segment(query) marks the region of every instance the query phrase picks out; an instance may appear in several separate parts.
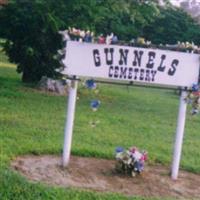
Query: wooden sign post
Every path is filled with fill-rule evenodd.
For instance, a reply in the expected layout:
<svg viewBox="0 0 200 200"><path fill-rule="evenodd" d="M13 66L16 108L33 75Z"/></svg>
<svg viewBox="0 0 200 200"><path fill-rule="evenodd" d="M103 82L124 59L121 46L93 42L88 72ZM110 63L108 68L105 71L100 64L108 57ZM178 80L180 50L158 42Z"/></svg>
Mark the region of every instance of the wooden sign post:
<svg viewBox="0 0 200 200"><path fill-rule="evenodd" d="M71 76L89 77L94 79L97 78L109 79L109 81L120 81L136 83L136 84L148 86L157 86L165 88L181 88L181 93L178 118L174 149L171 173L172 179L177 180L180 162L186 115L186 110L187 106L185 100L187 93L187 89L191 88L193 84L198 84L199 72L199 55L174 51L145 48L111 45L107 45L75 42L73 41L67 41L66 55L63 61L65 67L62 73ZM75 107L77 88L77 81L73 80L71 86L68 99L68 105L66 122L62 163L64 167L68 165L70 155Z"/></svg>

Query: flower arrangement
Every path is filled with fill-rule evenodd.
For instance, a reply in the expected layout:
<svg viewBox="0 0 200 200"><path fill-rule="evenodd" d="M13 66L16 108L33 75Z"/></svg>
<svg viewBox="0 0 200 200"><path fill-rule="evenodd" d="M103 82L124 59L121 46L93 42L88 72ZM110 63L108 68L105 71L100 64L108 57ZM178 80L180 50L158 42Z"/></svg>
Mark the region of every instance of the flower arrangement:
<svg viewBox="0 0 200 200"><path fill-rule="evenodd" d="M149 41L145 40L145 38L141 37L131 39L129 42L125 41L120 41L117 36L113 33L107 35L101 34L97 37L92 31L88 30L87 31L79 29L69 27L68 30L60 31L58 32L63 35L63 39L66 41L67 40L73 40L81 42L95 43L102 44L111 44L122 45L135 46L147 48L157 48L161 49L179 51L183 52L187 52L200 53L200 48L192 42L191 43L187 41L186 42L182 42L178 41L177 44L167 44L165 45L161 44L157 45L153 44Z"/></svg>
<svg viewBox="0 0 200 200"><path fill-rule="evenodd" d="M125 150L125 149L121 147L117 147L115 157L117 162L116 165L116 170L119 172L126 174L128 174L134 177L135 176L138 174L139 174L144 170L144 166L145 162L147 159L147 152L145 151L140 152L137 148L138 147L132 147L128 150Z"/></svg>
<svg viewBox="0 0 200 200"><path fill-rule="evenodd" d="M188 93L187 97L185 99L186 103L191 104L192 106L191 114L194 115L198 114L200 111L200 88L198 84L193 84L192 88L191 89Z"/></svg>
<svg viewBox="0 0 200 200"><path fill-rule="evenodd" d="M60 31L59 32L63 37L63 41L65 42L69 40L73 40L81 42L85 42L103 44L112 44L134 46L142 47L147 48L157 48L161 49L179 51L183 52L200 53L200 48L193 43L185 42L179 42L178 40L177 44L170 44L162 45L164 44L155 45L150 42L152 41L148 41L143 38L144 37L139 37L136 39L131 39L131 41L127 42L122 41L118 40L118 38L113 32L109 35L105 36L106 35L100 34L97 38L94 33L93 31L87 30L87 31L69 27L68 30ZM200 92L199 85L193 85L191 90L189 92L185 100L187 103L192 105L192 112L191 110L192 115L198 114L200 110ZM85 82L85 86L89 89L95 90L97 86L94 80L90 79ZM91 107L93 111L96 111L100 105L101 102L98 100L92 100L90 104L90 108ZM61 49L63 50L58 50L58 57L61 61L60 62L63 67L63 65L62 59L65 55L66 51L66 49Z"/></svg>
<svg viewBox="0 0 200 200"><path fill-rule="evenodd" d="M68 30L68 34L71 40L79 41L80 42L86 42L90 43L94 41L93 40L94 33L89 30L86 31L84 30L77 29L73 27L74 28L69 27Z"/></svg>

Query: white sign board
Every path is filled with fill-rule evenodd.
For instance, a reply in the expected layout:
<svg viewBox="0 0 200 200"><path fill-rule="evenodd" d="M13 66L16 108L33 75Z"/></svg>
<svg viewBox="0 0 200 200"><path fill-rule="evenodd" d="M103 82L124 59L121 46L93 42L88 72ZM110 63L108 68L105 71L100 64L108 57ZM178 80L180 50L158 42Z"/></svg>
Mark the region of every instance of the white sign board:
<svg viewBox="0 0 200 200"><path fill-rule="evenodd" d="M66 56L64 60L65 68L62 74L81 76L95 78L101 78L113 80L127 81L131 81L140 83L155 84L171 86L191 87L194 83L198 84L199 68L199 55L166 50L150 49L134 47L111 45L107 45L87 43L82 43L68 40L66 50Z"/></svg>

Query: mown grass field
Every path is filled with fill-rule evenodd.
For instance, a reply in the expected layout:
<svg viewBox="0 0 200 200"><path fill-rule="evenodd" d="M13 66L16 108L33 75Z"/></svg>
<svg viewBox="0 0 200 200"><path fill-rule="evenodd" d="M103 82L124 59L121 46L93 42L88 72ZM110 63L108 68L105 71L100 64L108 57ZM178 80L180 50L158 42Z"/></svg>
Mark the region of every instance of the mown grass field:
<svg viewBox="0 0 200 200"><path fill-rule="evenodd" d="M99 94L89 91L79 84L79 88L74 131L72 149L73 155L100 157L112 159L114 154L114 150L116 146L122 146L126 148L134 145L142 149L146 149L149 154L149 164L160 163L170 167L172 156L173 144L176 128L176 123L178 111L179 98L174 91L167 90L140 88L98 84ZM16 73L16 66L10 63L5 55L1 51L0 56L0 200L63 200L101 199L105 200L122 199L136 199L140 200L145 198L139 197L127 197L116 194L105 194L79 190L75 189L67 189L47 186L40 183L31 183L27 180L11 170L9 166L10 161L19 155L30 154L52 154L61 155L63 142L63 137L67 98L63 96L56 96L39 92L34 87L22 84L20 80L20 75ZM200 116L191 116L188 109L187 121L186 125L181 164L181 168L200 174L200 152L199 150L200 138L199 132L200 128ZM102 103L100 109L96 112L92 112L89 105L90 100L95 98L100 99ZM91 126L92 121L98 121L96 127Z"/></svg>

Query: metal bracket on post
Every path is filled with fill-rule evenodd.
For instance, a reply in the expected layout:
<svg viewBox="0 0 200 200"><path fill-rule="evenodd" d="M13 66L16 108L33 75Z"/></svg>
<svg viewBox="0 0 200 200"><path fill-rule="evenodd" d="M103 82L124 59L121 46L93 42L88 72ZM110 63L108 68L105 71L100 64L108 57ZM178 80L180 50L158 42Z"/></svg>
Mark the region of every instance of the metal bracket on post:
<svg viewBox="0 0 200 200"><path fill-rule="evenodd" d="M64 136L63 154L62 161L62 166L65 167L68 165L70 157L71 147L72 140L73 128L75 112L75 108L76 104L77 93L78 81L76 80L71 80L71 83L69 91L68 101L67 112L65 125Z"/></svg>
<svg viewBox="0 0 200 200"><path fill-rule="evenodd" d="M175 180L178 178L179 167L180 163L182 147L184 132L185 123L187 107L187 103L186 103L185 99L187 95L187 91L183 90L181 90L180 100L179 109L178 119L176 133L175 141L174 145L173 160L172 162L171 177L174 181Z"/></svg>

